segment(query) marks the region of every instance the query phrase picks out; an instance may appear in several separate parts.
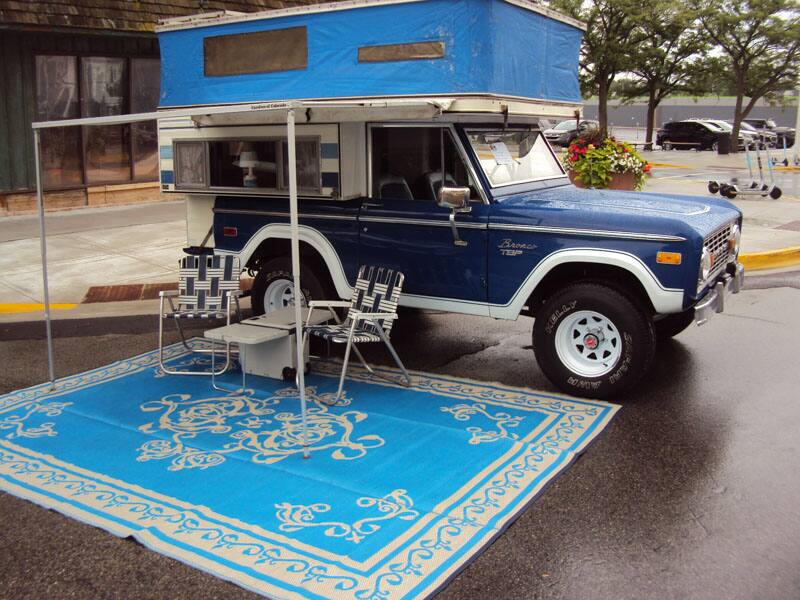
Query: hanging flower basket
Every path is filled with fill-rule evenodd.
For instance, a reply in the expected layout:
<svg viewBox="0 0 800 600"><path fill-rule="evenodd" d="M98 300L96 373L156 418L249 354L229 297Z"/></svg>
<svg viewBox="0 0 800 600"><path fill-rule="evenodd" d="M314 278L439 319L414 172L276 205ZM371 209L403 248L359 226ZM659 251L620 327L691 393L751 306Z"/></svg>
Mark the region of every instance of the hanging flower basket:
<svg viewBox="0 0 800 600"><path fill-rule="evenodd" d="M624 173L612 173L611 177L605 189L626 190L636 190L636 177L634 173L630 172ZM576 187L583 188L587 188L576 174L574 171L568 171L569 179Z"/></svg>
<svg viewBox="0 0 800 600"><path fill-rule="evenodd" d="M593 137L579 138L570 145L562 161L573 184L582 188L596 188L626 190L642 190L646 176L652 168L634 149L630 144L618 141L611 137L603 138Z"/></svg>

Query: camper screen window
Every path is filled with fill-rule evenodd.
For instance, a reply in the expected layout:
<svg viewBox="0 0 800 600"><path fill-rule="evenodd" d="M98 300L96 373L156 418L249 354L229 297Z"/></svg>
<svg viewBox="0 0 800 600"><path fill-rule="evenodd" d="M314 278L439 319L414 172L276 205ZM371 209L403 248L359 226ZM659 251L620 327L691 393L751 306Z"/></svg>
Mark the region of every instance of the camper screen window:
<svg viewBox="0 0 800 600"><path fill-rule="evenodd" d="M288 191L288 152L286 139L274 139L272 140L230 140L208 141L209 173L208 181L211 188L251 188L255 190ZM321 192L321 187L319 139L300 139L296 140L298 189L305 192Z"/></svg>
<svg viewBox="0 0 800 600"><path fill-rule="evenodd" d="M307 65L307 31L305 26L285 29L264 31L231 35L209 37L204 39L204 74L210 77L275 72L305 69Z"/></svg>

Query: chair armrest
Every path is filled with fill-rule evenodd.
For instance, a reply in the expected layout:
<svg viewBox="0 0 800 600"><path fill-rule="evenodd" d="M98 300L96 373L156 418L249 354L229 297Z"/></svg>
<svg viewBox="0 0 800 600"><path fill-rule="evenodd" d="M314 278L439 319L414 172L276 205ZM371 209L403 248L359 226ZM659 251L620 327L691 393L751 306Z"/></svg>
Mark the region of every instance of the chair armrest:
<svg viewBox="0 0 800 600"><path fill-rule="evenodd" d="M159 291L159 296L162 297L178 297L179 295L179 291L177 290L161 290L163 291Z"/></svg>
<svg viewBox="0 0 800 600"><path fill-rule="evenodd" d="M311 309L316 308L339 307L343 308L351 306L351 301L341 301L312 301L308 303L307 307Z"/></svg>
<svg viewBox="0 0 800 600"><path fill-rule="evenodd" d="M354 312L350 315L356 320L377 320L381 319L386 320L393 320L399 317L396 313L372 313Z"/></svg>

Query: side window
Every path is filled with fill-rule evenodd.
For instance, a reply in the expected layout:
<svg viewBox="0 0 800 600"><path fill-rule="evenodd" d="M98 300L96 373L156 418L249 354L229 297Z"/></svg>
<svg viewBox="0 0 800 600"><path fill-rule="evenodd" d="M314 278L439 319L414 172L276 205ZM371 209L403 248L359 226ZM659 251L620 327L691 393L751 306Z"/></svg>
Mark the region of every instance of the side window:
<svg viewBox="0 0 800 600"><path fill-rule="evenodd" d="M371 132L371 194L373 198L428 201L435 202L442 184L442 171L444 171L444 181L446 187L470 187L472 201L481 199L448 129L439 127L372 127Z"/></svg>
<svg viewBox="0 0 800 600"><path fill-rule="evenodd" d="M258 140L174 141L174 149L176 176L176 189L226 189L247 188L252 191L285 192L289 188L288 167L288 145L286 139L264 139ZM320 139L298 138L296 142L297 158L297 175L298 189L304 193L318 194L322 192L320 146Z"/></svg>

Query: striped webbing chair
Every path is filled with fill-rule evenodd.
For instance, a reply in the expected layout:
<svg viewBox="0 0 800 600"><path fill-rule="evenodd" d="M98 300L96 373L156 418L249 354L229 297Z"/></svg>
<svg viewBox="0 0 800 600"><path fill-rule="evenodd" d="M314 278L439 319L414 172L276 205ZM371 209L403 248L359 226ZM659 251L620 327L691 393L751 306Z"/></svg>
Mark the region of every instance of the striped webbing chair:
<svg viewBox="0 0 800 600"><path fill-rule="evenodd" d="M394 320L398 317L396 313L404 279L403 273L388 268L372 266L362 266L359 271L356 283L350 301L311 301L308 306L309 310L305 333L306 340L309 334L334 343L347 343L337 395L333 403L338 402L342 393L345 376L347 371L351 348L355 351L365 368L375 376L374 371L366 362L355 344L364 343L383 342L403 375L406 385L410 385L411 381L410 377L389 339ZM333 324L308 326L313 309L328 309L337 322ZM349 308L346 319L341 323L332 308Z"/></svg>
<svg viewBox="0 0 800 600"><path fill-rule="evenodd" d="M165 319L174 320L184 346L190 351L205 354L213 354L215 350L213 343L211 349L193 348L188 344L180 322L185 319L226 319L227 324L231 324L232 310L240 318L239 298L240 294L240 270L238 256L209 254L207 255L188 255L180 260L179 279L179 290L160 291L159 346L159 366L165 373L179 375L212 375L212 371L182 371L167 368L163 362L163 324ZM216 375L223 373L230 367L230 344L226 344L226 362ZM165 310L165 298L169 304L169 310ZM177 297L177 307L173 301Z"/></svg>

